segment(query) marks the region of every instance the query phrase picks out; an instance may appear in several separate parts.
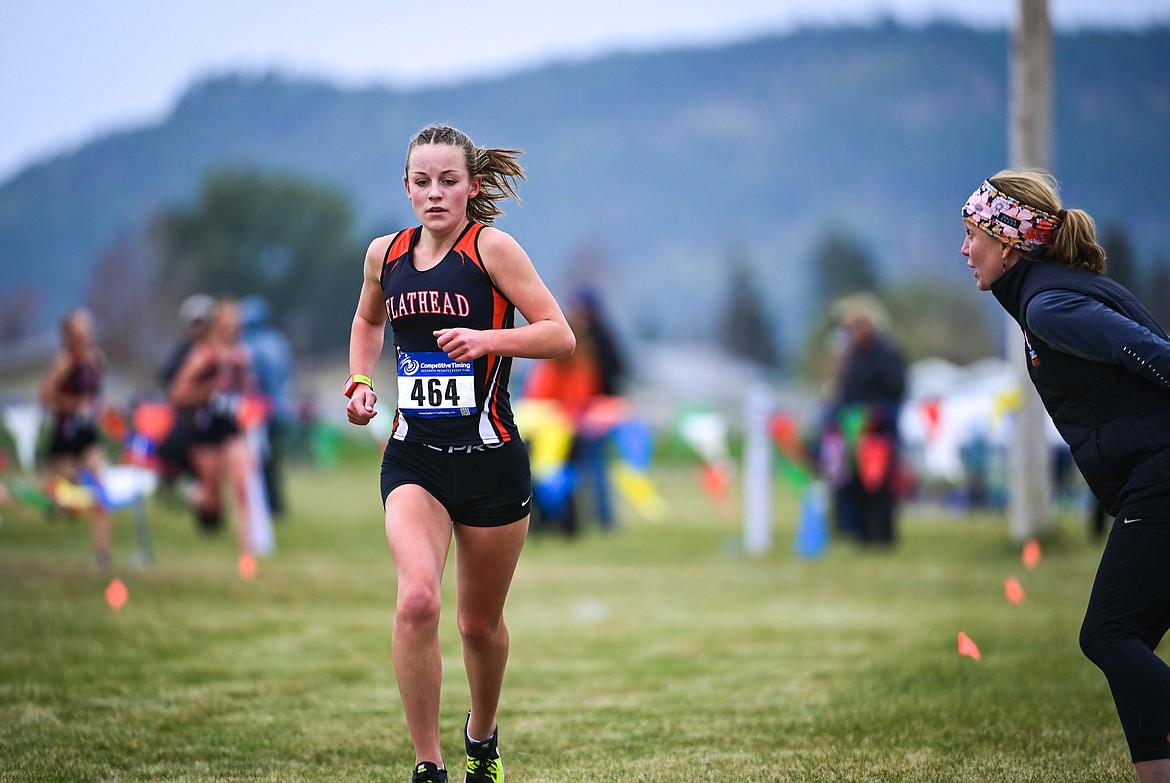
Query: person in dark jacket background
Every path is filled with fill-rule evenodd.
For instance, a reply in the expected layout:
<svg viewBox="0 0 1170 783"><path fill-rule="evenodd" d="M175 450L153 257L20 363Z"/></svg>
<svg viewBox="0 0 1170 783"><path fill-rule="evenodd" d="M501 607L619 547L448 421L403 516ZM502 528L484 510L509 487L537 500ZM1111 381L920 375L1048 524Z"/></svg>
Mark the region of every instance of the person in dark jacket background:
<svg viewBox="0 0 1170 783"><path fill-rule="evenodd" d="M827 471L834 489L834 512L837 531L867 546L892 546L896 540L898 420L906 389L906 369L903 355L888 333L888 315L876 298L867 294L857 294L840 299L834 306L838 327L838 363L830 393L825 432L827 442L839 444L825 451L838 457L836 467Z"/></svg>
<svg viewBox="0 0 1170 783"><path fill-rule="evenodd" d="M1062 208L1055 180L1045 170L1004 170L983 182L962 208L966 232L962 249L980 290L990 291L1021 327L1030 378L1093 493L1115 520L1103 552L1080 633L1080 648L1103 672L1111 690L1140 783L1170 782L1170 668L1153 652L1170 626L1170 443L1170 342L1168 335L1130 291L1104 275L1106 257L1096 238L1094 221L1085 211Z"/></svg>

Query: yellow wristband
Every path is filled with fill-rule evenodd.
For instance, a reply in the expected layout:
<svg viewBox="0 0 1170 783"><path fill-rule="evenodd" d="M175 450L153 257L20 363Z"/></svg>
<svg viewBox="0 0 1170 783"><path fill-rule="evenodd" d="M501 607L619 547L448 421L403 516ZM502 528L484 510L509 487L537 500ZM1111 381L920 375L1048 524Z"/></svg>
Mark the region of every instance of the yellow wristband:
<svg viewBox="0 0 1170 783"><path fill-rule="evenodd" d="M348 398L352 396L358 384L365 384L372 390L374 389L372 379L367 376L359 374L351 374L346 382L344 390L344 396Z"/></svg>

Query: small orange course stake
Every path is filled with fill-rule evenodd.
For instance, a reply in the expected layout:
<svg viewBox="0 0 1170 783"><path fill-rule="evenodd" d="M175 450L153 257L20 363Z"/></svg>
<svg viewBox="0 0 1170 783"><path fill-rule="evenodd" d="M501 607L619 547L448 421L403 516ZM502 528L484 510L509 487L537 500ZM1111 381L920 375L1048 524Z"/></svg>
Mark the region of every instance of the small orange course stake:
<svg viewBox="0 0 1170 783"><path fill-rule="evenodd" d="M250 553L244 553L239 556L238 565L238 571L241 578L247 581L251 581L255 579L257 574L257 563L255 555Z"/></svg>
<svg viewBox="0 0 1170 783"><path fill-rule="evenodd" d="M960 656L967 656L977 661L981 660L981 655L978 647L972 639L964 632L959 632L958 637L958 652Z"/></svg>
<svg viewBox="0 0 1170 783"><path fill-rule="evenodd" d="M1024 566L1030 570L1035 569L1040 563L1042 556L1042 552L1040 544L1036 539L1030 539L1024 546L1022 552L1022 561Z"/></svg>
<svg viewBox="0 0 1170 783"><path fill-rule="evenodd" d="M1020 605L1026 597L1025 592L1021 584L1015 576L1008 576L1005 581L1004 588L1006 601L1013 605Z"/></svg>
<svg viewBox="0 0 1170 783"><path fill-rule="evenodd" d="M105 598L108 605L115 611L119 610L128 602L128 591L123 582L115 577L108 585L105 590Z"/></svg>
<svg viewBox="0 0 1170 783"><path fill-rule="evenodd" d="M960 702L965 705L967 697L967 688L966 683L967 677L966 670L970 667L961 663L962 657L968 657L977 662L981 660L981 653L975 642L965 632L959 631L957 638L957 647L959 658L959 667L958 685Z"/></svg>

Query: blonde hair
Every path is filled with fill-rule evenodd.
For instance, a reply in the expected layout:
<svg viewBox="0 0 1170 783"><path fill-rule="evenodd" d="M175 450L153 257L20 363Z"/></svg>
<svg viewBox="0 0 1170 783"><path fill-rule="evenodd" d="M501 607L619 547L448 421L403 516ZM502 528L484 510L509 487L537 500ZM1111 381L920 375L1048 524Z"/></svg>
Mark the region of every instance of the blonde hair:
<svg viewBox="0 0 1170 783"><path fill-rule="evenodd" d="M408 173L411 153L417 147L429 144L446 144L462 149L469 173L472 178L480 177L482 183L478 194L467 202L467 216L470 220L490 226L496 217L504 213L496 203L510 197L520 201L516 188L517 180L526 178L524 171L517 159L522 150L510 149L486 148L477 146L466 133L448 125L432 125L424 128L414 135L408 146L406 164Z"/></svg>
<svg viewBox="0 0 1170 783"><path fill-rule="evenodd" d="M59 323L59 333L63 344L72 345L78 342L84 342L91 338L95 325L94 320L90 311L82 306L72 310L62 317Z"/></svg>
<svg viewBox="0 0 1170 783"><path fill-rule="evenodd" d="M888 311L878 298L871 293L861 292L839 298L832 305L831 311L834 319L842 324L858 320L866 322L875 333L886 334L891 326Z"/></svg>
<svg viewBox="0 0 1170 783"><path fill-rule="evenodd" d="M993 187L1027 205L1054 215L1061 221L1054 233L1052 242L1034 251L1033 256L1040 260L1058 263L1065 266L1083 268L1103 274L1106 268L1106 254L1096 239L1096 227L1093 218L1083 210L1062 208L1056 180L1047 170L1035 168L1003 170L987 180Z"/></svg>

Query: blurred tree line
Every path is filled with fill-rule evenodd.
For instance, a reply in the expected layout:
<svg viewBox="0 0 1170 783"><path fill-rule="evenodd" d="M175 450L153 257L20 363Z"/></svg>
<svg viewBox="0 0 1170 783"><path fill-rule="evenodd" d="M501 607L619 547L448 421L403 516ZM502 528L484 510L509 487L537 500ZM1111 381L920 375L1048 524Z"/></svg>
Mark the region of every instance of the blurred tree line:
<svg viewBox="0 0 1170 783"><path fill-rule="evenodd" d="M286 332L297 354L313 355L344 350L361 281L365 245L355 239L354 214L346 197L324 186L290 176L224 168L207 176L195 204L169 208L155 215L142 235L122 236L103 253L95 268L87 303L101 327L102 343L111 360L141 380L151 378L182 327L177 314L181 300L194 293L237 298L256 294L268 300L274 324Z"/></svg>
<svg viewBox="0 0 1170 783"><path fill-rule="evenodd" d="M217 296L259 295L268 299L281 324L304 353L316 353L344 346L361 282L364 248L354 237L354 214L346 197L315 183L280 175L267 175L252 171L224 170L211 174L203 185L198 202L189 208L171 209L159 215L151 229L167 285L185 293L201 292Z"/></svg>
<svg viewBox="0 0 1170 783"><path fill-rule="evenodd" d="M178 304L191 293L238 297L258 294L269 301L275 325L284 330L300 356L344 352L361 279L365 242L356 238L353 209L345 196L320 184L289 176L226 168L208 175L194 204L161 210L142 236L121 236L105 251L95 269L88 302L101 328L103 345L112 360L138 376L152 376L179 330ZM744 247L729 250L724 301L712 338L726 351L784 376L819 380L823 375L833 329L832 303L858 291L875 294L889 310L892 334L910 361L936 356L962 365L1002 353L998 329L968 277L947 267L937 278L887 286L865 244L839 230L829 230L812 258L814 322L809 325L805 342L786 357L775 314L768 311L763 287L777 282L759 279L759 266ZM1144 296L1163 324L1170 324L1170 262L1156 263L1144 277L1121 227L1109 226L1100 235L1109 257L1109 274ZM590 264L605 264L594 249Z"/></svg>

